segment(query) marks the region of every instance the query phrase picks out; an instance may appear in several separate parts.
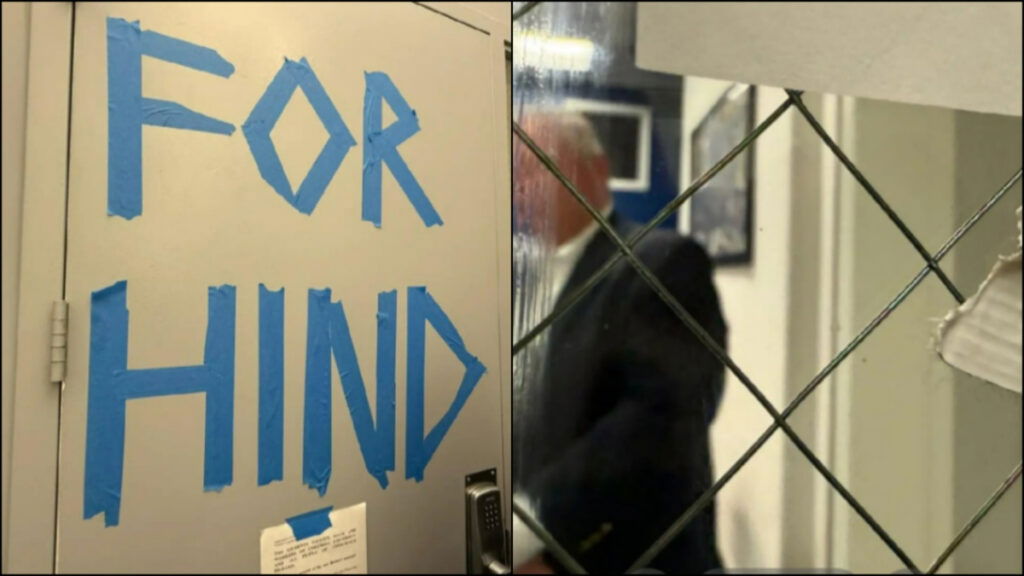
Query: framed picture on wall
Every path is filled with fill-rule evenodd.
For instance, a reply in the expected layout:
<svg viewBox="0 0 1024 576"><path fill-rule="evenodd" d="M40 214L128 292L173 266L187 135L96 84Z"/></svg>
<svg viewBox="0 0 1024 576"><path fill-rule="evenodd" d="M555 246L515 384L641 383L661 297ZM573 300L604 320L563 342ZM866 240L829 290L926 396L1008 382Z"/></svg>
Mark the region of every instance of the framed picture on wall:
<svg viewBox="0 0 1024 576"><path fill-rule="evenodd" d="M689 199L689 234L702 244L716 263L743 264L751 262L752 252L754 148L750 147L731 162ZM691 173L695 179L705 173L720 160L753 129L754 119L755 87L743 84L735 84L722 95L694 130L691 137Z"/></svg>
<svg viewBox="0 0 1024 576"><path fill-rule="evenodd" d="M652 114L650 107L636 104L571 98L565 100L565 109L582 114L589 120L601 142L610 164L609 189L615 192L647 192L651 186L651 160Z"/></svg>

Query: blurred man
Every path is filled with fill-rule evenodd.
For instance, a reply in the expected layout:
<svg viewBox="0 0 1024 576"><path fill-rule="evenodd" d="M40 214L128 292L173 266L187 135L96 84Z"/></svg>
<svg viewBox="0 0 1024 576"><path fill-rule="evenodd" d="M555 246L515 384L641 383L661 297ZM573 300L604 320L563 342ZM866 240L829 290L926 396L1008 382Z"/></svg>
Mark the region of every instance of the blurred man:
<svg viewBox="0 0 1024 576"><path fill-rule="evenodd" d="M544 375L530 384L529 403L516 414L514 475L518 497L527 500L543 525L589 572L623 572L712 484L708 434L723 387L723 368L624 259L549 330ZM554 199L556 247L552 272L555 295L561 302L613 256L617 249L580 205L536 159L526 153L516 172L517 185ZM574 114L534 113L522 119L523 128L557 163L592 205L606 216L620 236L627 240L638 227L616 214L608 187L609 162L587 119ZM726 331L712 279L712 264L699 245L672 232L655 229L635 249L636 254L712 337L724 346ZM714 507L709 505L650 565L669 573L700 573L720 567L715 540ZM551 556L546 553L519 567L518 571L561 570Z"/></svg>

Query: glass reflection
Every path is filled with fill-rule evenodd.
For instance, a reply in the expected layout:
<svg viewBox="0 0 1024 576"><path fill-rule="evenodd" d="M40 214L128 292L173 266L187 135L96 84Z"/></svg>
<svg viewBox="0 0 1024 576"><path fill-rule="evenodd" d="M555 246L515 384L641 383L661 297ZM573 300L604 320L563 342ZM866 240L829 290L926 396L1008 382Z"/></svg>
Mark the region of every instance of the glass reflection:
<svg viewBox="0 0 1024 576"><path fill-rule="evenodd" d="M925 266L921 257L795 110L789 111L637 246L637 256L723 347L728 324L728 353L780 412L813 380L818 385L788 419L793 429L921 569L927 568L1021 459L1020 396L950 367L935 352L936 326L957 303L936 278L927 276L877 327L870 324ZM779 432L736 472L734 465L773 422L761 404L698 343L689 330L623 259L539 338L515 356L514 494L585 568L594 572L625 571L718 477L735 472L723 491L649 567L671 573L726 569L840 569L858 572L893 572L903 567L898 558ZM636 5L631 3L543 3L513 27L513 116L624 239L653 217L787 100L781 88L664 74L634 67ZM933 253L1021 167L1021 119L808 92L803 102L920 240ZM590 279L615 253L615 246L521 142L513 141L516 226L516 340ZM940 263L965 296L972 295L1000 255L1017 250L1018 182ZM1020 572L1021 492L1019 482L942 569L949 572ZM520 525L514 533L517 572L564 570ZM849 351L846 346L870 327L864 342Z"/></svg>

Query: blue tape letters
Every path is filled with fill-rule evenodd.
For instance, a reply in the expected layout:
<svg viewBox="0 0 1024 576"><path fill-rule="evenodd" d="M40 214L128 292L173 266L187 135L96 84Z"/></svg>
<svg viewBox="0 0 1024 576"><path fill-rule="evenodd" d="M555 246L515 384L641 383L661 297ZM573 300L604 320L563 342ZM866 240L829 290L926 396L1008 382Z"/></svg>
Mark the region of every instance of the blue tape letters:
<svg viewBox="0 0 1024 576"><path fill-rule="evenodd" d="M127 282L123 280L92 293L85 477L85 519L105 512L106 526L118 525L125 442L125 416L128 399L204 392L206 396L204 490L217 491L232 483L236 296L234 286L209 287L204 363L200 365L142 369L127 369L128 337ZM397 290L378 293L375 411L371 407L344 304L331 301L331 289L309 289L308 298L302 469L303 482L324 496L332 473L332 355L340 377L340 384L367 472L384 490L389 486L388 472L395 470L396 426L395 418L397 314ZM424 286L408 287L406 446L406 477L423 481L425 470L486 370L478 358L470 353L450 318ZM258 486L283 479L284 381L284 288L274 292L259 284L259 353ZM425 428L426 328L428 322L465 367L458 390L442 417L428 432Z"/></svg>
<svg viewBox="0 0 1024 576"><path fill-rule="evenodd" d="M200 365L128 369L129 313L127 307L127 279L92 292L91 298L84 493L84 518L103 513L106 526L118 526L124 470L126 411L128 400L180 394L205 393L204 491L218 491L233 482L236 299L235 286L209 287L204 359ZM344 306L326 289L308 291L302 445L302 482L325 496L332 473L332 356L367 473L385 490L396 467L396 398L397 290L378 292L375 400L371 402ZM139 21L106 18L108 93L108 214L129 220L142 214L142 126L159 126L231 136L236 126L172 101L143 97L142 66L143 55L227 79L235 73L234 65L211 48L141 28ZM261 178L297 212L312 214L356 140L305 57L295 61L285 58L241 127ZM470 353L450 318L424 286L408 287L406 361L407 381L405 478L422 482L425 470L487 369ZM383 171L385 164L425 227L444 226L442 218L397 148L421 130L419 118L387 73L366 71L363 110L362 220L381 228ZM285 292L258 285L258 486L284 480ZM300 88L329 136L326 143L296 189L288 179L270 133ZM441 418L428 430L425 423L426 329L428 322L464 366L458 390ZM298 539L320 533L330 525L329 507L288 519ZM384 104L394 112L395 120L383 127Z"/></svg>
<svg viewBox="0 0 1024 576"><path fill-rule="evenodd" d="M142 31L138 21L131 22L118 18L107 18L108 110L108 214L130 219L142 213L142 125L154 125L228 135L236 130L231 124L199 113L174 102L142 97L142 58L145 55L226 78L232 76L234 66L212 49L150 31Z"/></svg>
<svg viewBox="0 0 1024 576"><path fill-rule="evenodd" d="M142 55L148 56L226 78L234 74L234 66L213 49L141 28L139 22L110 17L107 21L108 105L108 215L131 219L142 214L142 126L151 125L228 135L234 134L235 125L200 113L173 101L142 97ZM292 207L307 216L312 213L356 140L305 58L295 61L286 58L242 125L242 130L261 177ZM366 71L364 98L364 150L362 182L362 218L380 229L382 220L382 170L385 163L425 226L443 226L442 219L400 153L397 147L420 131L419 119L387 73ZM289 182L270 134L298 88L305 94L329 137L297 189ZM386 128L381 127L384 101L395 112L396 120Z"/></svg>
<svg viewBox="0 0 1024 576"><path fill-rule="evenodd" d="M233 286L210 287L208 293L208 321L206 333L204 361L202 365L127 370L129 315L126 305L127 282L123 280L92 293L91 306L89 380L85 466L84 515L87 519L104 512L106 526L118 525L123 469L126 402L130 399L202 392L206 394L204 474L204 490L217 491L232 483L234 394L235 326L235 290Z"/></svg>
<svg viewBox="0 0 1024 576"><path fill-rule="evenodd" d="M367 72L365 76L366 86L364 100L364 128L363 196L362 219L373 223L377 228L381 228L381 199L382 163L387 163L396 180L426 226L443 225L443 222L415 177L397 150L397 146L420 131L418 116L409 106L388 75L382 72ZM382 130L382 100L387 100L397 119L386 129Z"/></svg>
<svg viewBox="0 0 1024 576"><path fill-rule="evenodd" d="M283 369L284 347L283 337L284 315L284 287L277 291L269 291L262 282L259 286L259 384L258 485L262 486L274 481L283 479L283 384L284 378Z"/></svg>
<svg viewBox="0 0 1024 576"><path fill-rule="evenodd" d="M378 298L378 337L376 425L371 415L364 383L342 302L331 302L331 289L318 290L310 289L308 297L308 314L303 471L304 482L324 496L330 479L332 462L331 423L331 382L330 355L334 355L343 391L367 470L384 489L388 486L387 471L394 470L395 418L394 340L395 332L393 319L396 312L396 295L394 291L381 293Z"/></svg>
<svg viewBox="0 0 1024 576"><path fill-rule="evenodd" d="M308 215L312 213L328 185L350 149L357 143L304 57L297 62L287 59L251 112L242 129L262 178L283 198L301 213ZM301 88L327 132L330 136L295 194L285 173L270 134L297 88Z"/></svg>
<svg viewBox="0 0 1024 576"><path fill-rule="evenodd" d="M423 286L408 287L407 370L406 477L422 481L425 469L473 390L486 371L485 367L478 358L469 353L461 337L448 316ZM452 403L436 425L424 437L425 389L425 322L430 323L448 346L465 367L465 373Z"/></svg>

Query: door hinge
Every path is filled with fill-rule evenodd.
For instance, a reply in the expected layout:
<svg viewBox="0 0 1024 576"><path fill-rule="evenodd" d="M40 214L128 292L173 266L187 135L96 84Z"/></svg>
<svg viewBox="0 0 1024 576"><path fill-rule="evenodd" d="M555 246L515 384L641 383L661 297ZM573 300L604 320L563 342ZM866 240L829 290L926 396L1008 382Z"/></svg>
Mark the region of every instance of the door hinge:
<svg viewBox="0 0 1024 576"><path fill-rule="evenodd" d="M51 324L51 345L50 378L52 383L63 382L65 375L67 348L67 323L68 301L53 301Z"/></svg>

